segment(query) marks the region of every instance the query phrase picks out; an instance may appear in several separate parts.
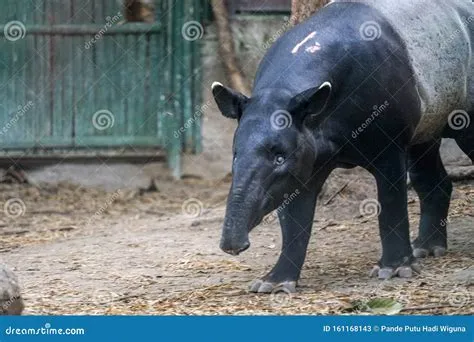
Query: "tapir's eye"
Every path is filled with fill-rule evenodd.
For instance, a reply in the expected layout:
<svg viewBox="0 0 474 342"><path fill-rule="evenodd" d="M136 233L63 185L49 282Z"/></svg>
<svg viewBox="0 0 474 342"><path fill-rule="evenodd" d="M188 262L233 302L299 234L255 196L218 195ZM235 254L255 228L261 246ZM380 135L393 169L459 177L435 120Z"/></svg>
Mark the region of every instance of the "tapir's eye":
<svg viewBox="0 0 474 342"><path fill-rule="evenodd" d="M285 162L285 158L281 155L276 155L275 158L274 163L279 166L283 164Z"/></svg>

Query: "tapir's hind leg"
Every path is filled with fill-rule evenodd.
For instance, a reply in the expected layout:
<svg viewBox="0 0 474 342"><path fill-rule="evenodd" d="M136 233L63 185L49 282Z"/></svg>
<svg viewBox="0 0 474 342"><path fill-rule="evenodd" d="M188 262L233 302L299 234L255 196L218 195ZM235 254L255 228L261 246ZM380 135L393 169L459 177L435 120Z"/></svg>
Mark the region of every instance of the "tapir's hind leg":
<svg viewBox="0 0 474 342"><path fill-rule="evenodd" d="M441 160L439 149L440 147L440 141L435 141L410 147L409 154L409 171L412 184L420 199L421 215L418 237L414 240L414 257L425 257L429 255L440 256L445 254L447 247L447 219L452 189L452 184L449 179Z"/></svg>

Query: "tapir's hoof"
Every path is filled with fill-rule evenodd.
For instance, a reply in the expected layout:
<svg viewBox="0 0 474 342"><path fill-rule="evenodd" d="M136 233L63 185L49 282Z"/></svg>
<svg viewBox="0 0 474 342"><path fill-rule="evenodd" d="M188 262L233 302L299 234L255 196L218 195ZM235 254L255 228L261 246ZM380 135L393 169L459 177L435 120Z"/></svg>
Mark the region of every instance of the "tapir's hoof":
<svg viewBox="0 0 474 342"><path fill-rule="evenodd" d="M385 280L390 279L394 277L407 278L412 278L415 274L419 274L421 270L421 266L417 263L413 263L409 266L401 266L397 268L385 267L380 268L378 265L374 267L370 274L371 277L378 277L378 279Z"/></svg>
<svg viewBox="0 0 474 342"><path fill-rule="evenodd" d="M255 293L272 293L281 291L288 293L296 293L296 281L287 281L279 283L274 283L266 281L260 279L256 279L251 283L249 287L249 291Z"/></svg>
<svg viewBox="0 0 474 342"><path fill-rule="evenodd" d="M445 255L447 251L448 250L444 247L435 246L433 247L428 249L424 248L414 248L413 253L414 257L419 258L425 258L431 255L435 257L440 257Z"/></svg>

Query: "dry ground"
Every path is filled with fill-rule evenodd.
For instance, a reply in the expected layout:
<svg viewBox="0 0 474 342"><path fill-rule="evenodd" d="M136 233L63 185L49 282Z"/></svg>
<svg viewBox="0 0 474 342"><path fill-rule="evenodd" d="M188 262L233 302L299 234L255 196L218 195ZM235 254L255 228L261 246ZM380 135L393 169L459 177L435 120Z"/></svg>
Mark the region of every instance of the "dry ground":
<svg viewBox="0 0 474 342"><path fill-rule="evenodd" d="M373 181L366 173L358 171L341 171L333 175L319 203L311 244L297 295L258 295L246 293L247 285L253 279L264 274L274 264L279 253L280 235L278 222L263 224L252 233L250 250L238 257L229 256L218 250L218 244L229 180L209 181L192 179L176 182L165 179L157 180L158 191L121 191L110 193L64 184L58 186L0 185L2 203L12 198L21 198L27 208L21 217L14 218L3 216L0 222L0 259L15 269L22 284L27 314L337 314L345 312L352 301L390 297L404 304L405 314L474 314L474 187L472 183L457 183L450 218L450 252L445 258L423 260L423 273L411 280L396 279L382 282L368 278L368 273L379 256L380 248L376 219L359 215L359 204L363 199L376 197ZM410 209L413 232L419 219L418 199L410 192ZM343 192L327 203L348 179L352 180ZM183 202L189 205L183 211Z"/></svg>

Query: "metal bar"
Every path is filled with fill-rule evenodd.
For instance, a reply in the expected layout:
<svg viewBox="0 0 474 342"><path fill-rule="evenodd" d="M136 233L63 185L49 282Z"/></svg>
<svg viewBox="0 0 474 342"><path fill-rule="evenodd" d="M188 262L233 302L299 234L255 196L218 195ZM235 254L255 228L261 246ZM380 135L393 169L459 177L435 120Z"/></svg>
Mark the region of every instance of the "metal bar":
<svg viewBox="0 0 474 342"><path fill-rule="evenodd" d="M134 150L129 152L115 151L104 152L98 151L90 152L90 150L79 150L71 151L70 149L62 150L57 150L47 155L37 154L25 155L25 151L21 151L17 154L0 154L0 167L7 168L13 164L13 160L19 156L23 157L19 159L15 159L15 166L26 169L41 166L56 165L60 162L87 164L95 164L101 159L107 159L107 163L117 163L121 162L136 163L140 164L154 162L161 162L165 160L165 152L156 149L143 151L139 150Z"/></svg>
<svg viewBox="0 0 474 342"><path fill-rule="evenodd" d="M30 25L26 26L26 34L57 35L94 35L98 34L104 36L126 34L135 34L158 33L162 32L162 24L160 23L149 24L137 23L126 23L128 24L119 25L108 28L103 25L54 25L50 26L40 25ZM0 32L4 32L5 28L5 25L0 25Z"/></svg>
<svg viewBox="0 0 474 342"><path fill-rule="evenodd" d="M170 112L174 115L165 115L165 127L167 138L167 142L168 164L172 171L173 176L178 180L181 176L181 151L182 153L181 137L175 138L174 133L181 125L181 115L178 95L179 91L179 71L177 63L174 59L176 52L176 44L179 42L181 30L176 26L177 20L177 12L172 0L167 0L168 17L167 28L168 37L167 46L169 62L170 78L170 89L171 95L169 101ZM175 6L183 6L179 2Z"/></svg>
<svg viewBox="0 0 474 342"><path fill-rule="evenodd" d="M75 147L88 147L92 148L97 147L122 147L133 146L138 148L139 146L146 147L160 147L155 136L151 136L95 136L83 137L76 139ZM41 140L25 139L21 141L10 141L1 146L0 154L5 151L23 149L48 148L71 148L70 142L61 137L49 137L45 136Z"/></svg>
<svg viewBox="0 0 474 342"><path fill-rule="evenodd" d="M202 98L203 89L202 78L202 60L201 56L202 40L200 39L193 44L192 58L193 84L193 106L195 119L195 123L193 127L193 140L194 144L193 149L193 153L202 153L202 125L201 127L203 113ZM202 6L203 9L209 8L209 4L207 1L199 0L195 0L197 3L196 7L198 8ZM198 21L202 22L207 19L205 11L201 11L198 17Z"/></svg>
<svg viewBox="0 0 474 342"><path fill-rule="evenodd" d="M191 124L189 128L184 131L183 142L183 152L191 152L193 149L193 137L192 133L195 123L194 123L192 103L192 83L193 79L192 70L192 46L197 40L192 41L184 39L184 37L180 37L181 46L179 59L181 78L181 85L180 87L182 99L180 102L183 116L183 120L182 125ZM179 13L179 27L183 27L188 22L195 20L194 13L195 9L191 1L186 7L182 6Z"/></svg>

